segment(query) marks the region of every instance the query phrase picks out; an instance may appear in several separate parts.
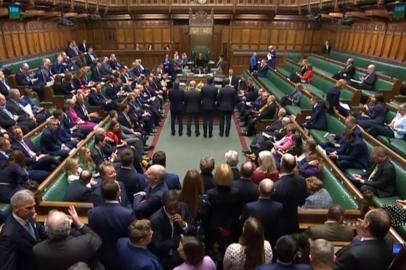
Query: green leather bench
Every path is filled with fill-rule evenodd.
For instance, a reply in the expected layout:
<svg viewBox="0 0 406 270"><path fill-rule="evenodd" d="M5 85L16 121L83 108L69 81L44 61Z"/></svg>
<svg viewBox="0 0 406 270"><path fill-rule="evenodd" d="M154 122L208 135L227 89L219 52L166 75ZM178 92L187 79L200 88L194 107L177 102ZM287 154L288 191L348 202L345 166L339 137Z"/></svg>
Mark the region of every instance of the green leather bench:
<svg viewBox="0 0 406 270"><path fill-rule="evenodd" d="M335 176L328 168L327 166L324 166L323 172L324 178L323 183L324 181L324 186L329 192L334 202L335 203L340 205L345 209L358 209L358 204L356 200L347 190Z"/></svg>
<svg viewBox="0 0 406 270"><path fill-rule="evenodd" d="M338 51L332 50L329 55L329 57L335 60L345 63L348 58L353 58L357 66L366 69L369 64L374 64L378 71L390 76L397 78L401 80L406 81L406 67L404 66L388 63L374 59L372 59L365 57L359 56Z"/></svg>
<svg viewBox="0 0 406 270"><path fill-rule="evenodd" d="M288 51L287 58L295 62L297 62L301 59L302 55L302 54L303 53L299 52L290 51L289 53Z"/></svg>
<svg viewBox="0 0 406 270"><path fill-rule="evenodd" d="M49 188L45 193L43 196L43 200L46 201L64 201L65 194L68 187L67 174L63 171L58 178L56 180Z"/></svg>
<svg viewBox="0 0 406 270"><path fill-rule="evenodd" d="M19 69L23 63L27 63L30 67L30 69L35 69L40 68L42 64L42 60L45 58L49 58L53 64L56 60L57 54L55 51L54 53L52 53L36 56L37 57L28 58L21 60L9 63L6 63L0 66L2 67L0 68L4 69L6 68L11 70L14 73L18 72Z"/></svg>
<svg viewBox="0 0 406 270"><path fill-rule="evenodd" d="M311 136L315 139L317 143L322 144L327 143L328 139L325 137L326 133L331 133L340 135L344 134L346 128L344 124L338 119L332 115L328 113L326 114L328 126L328 131L321 130L315 129L311 129L310 132Z"/></svg>

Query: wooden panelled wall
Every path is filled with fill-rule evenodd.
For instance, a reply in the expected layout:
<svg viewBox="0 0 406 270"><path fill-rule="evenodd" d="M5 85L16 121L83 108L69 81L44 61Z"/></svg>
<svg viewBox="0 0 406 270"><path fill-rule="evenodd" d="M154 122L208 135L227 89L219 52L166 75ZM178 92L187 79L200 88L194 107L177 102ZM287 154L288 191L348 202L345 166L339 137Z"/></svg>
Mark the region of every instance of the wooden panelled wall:
<svg viewBox="0 0 406 270"><path fill-rule="evenodd" d="M339 50L358 54L386 59L393 62L402 63L406 63L406 22L400 23L370 22L368 23L357 23L349 27L333 25L327 25L323 26L322 36L322 40L331 40L334 47Z"/></svg>
<svg viewBox="0 0 406 270"><path fill-rule="evenodd" d="M32 21L20 22L0 21L0 61L8 61L17 60L20 58L42 54L59 50L66 48L68 41L72 39L82 40L86 35L86 30L84 25L76 29L68 28L59 28L56 23L51 21Z"/></svg>

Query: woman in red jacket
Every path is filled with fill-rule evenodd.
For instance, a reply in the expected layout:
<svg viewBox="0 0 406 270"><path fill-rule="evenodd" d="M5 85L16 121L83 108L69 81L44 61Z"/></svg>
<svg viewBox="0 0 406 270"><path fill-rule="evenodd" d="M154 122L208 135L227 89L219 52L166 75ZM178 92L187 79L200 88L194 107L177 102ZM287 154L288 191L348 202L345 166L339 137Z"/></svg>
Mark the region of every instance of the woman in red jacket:
<svg viewBox="0 0 406 270"><path fill-rule="evenodd" d="M302 75L298 75L302 83L309 83L309 85L312 81L313 75L314 74L312 69L312 65L308 63L306 72Z"/></svg>

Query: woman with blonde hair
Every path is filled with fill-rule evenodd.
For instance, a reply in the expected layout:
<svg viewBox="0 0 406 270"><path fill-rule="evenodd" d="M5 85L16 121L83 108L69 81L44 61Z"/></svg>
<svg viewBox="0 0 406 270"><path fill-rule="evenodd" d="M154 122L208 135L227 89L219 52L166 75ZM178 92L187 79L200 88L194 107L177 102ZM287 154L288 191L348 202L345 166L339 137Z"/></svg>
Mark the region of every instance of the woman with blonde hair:
<svg viewBox="0 0 406 270"><path fill-rule="evenodd" d="M313 176L306 178L306 182L308 191L311 195L306 198L305 203L302 207L303 208L307 208L326 209L332 206L333 205L333 201L331 196L327 190L323 187L324 183L318 178L314 176Z"/></svg>
<svg viewBox="0 0 406 270"><path fill-rule="evenodd" d="M238 189L233 186L233 174L232 170L228 164L221 164L215 168L214 178L216 187L207 192L207 198L209 206L207 217L204 221L206 232L208 248L213 248L214 243L218 242L220 254L224 252L225 248L237 238L237 230L239 221L239 217L242 206Z"/></svg>
<svg viewBox="0 0 406 270"><path fill-rule="evenodd" d="M279 178L279 174L274 157L270 151L264 150L266 151L261 151L258 155L258 161L259 167L254 170L252 177L251 175L251 179L254 183L259 184L263 179L268 178L274 181L274 182L278 180Z"/></svg>
<svg viewBox="0 0 406 270"><path fill-rule="evenodd" d="M264 231L261 222L255 218L251 217L245 221L239 243L234 243L228 246L224 256L223 264L224 266L224 270L252 270L257 269L258 266L269 263L271 262L273 255L270 243L264 239Z"/></svg>
<svg viewBox="0 0 406 270"><path fill-rule="evenodd" d="M79 158L81 166L82 169L90 171L90 172L95 173L96 171L96 165L91 155L91 151L90 148L86 147L82 147L79 151Z"/></svg>
<svg viewBox="0 0 406 270"><path fill-rule="evenodd" d="M197 219L199 214L200 208L199 201L200 203L200 196L204 194L204 188L203 181L201 176L197 170L188 170L185 175L181 192L179 197L179 201L181 201L187 204L190 211L192 215L195 220Z"/></svg>
<svg viewBox="0 0 406 270"><path fill-rule="evenodd" d="M67 180L70 185L73 181L79 180L80 172L81 174L82 168L80 167L79 160L76 158L70 158L66 161L65 168L66 174L68 175Z"/></svg>

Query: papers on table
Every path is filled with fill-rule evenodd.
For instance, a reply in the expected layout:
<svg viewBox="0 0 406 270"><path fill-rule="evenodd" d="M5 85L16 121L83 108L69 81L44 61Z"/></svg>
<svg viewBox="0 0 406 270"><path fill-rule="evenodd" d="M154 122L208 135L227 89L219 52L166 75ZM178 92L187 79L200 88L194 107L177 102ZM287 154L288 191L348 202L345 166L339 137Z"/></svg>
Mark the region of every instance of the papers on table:
<svg viewBox="0 0 406 270"><path fill-rule="evenodd" d="M345 109L345 110L350 111L351 109L348 104L340 102L339 101L340 106Z"/></svg>

